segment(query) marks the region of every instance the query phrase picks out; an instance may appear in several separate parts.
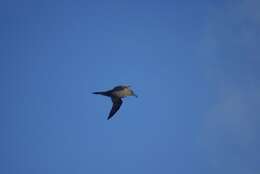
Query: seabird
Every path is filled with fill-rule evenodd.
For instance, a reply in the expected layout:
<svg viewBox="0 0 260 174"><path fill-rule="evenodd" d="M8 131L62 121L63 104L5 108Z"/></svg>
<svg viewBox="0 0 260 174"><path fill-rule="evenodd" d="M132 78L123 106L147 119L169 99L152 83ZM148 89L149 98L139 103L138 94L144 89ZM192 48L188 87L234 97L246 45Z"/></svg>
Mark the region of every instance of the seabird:
<svg viewBox="0 0 260 174"><path fill-rule="evenodd" d="M133 96L137 97L137 96L130 87L131 86L120 85L115 87L111 90L98 92L93 92L93 94L97 94L105 96L110 97L113 103L113 104L112 108L107 119L109 120L109 119L113 117L113 116L119 109L122 104L123 103L122 98L129 96Z"/></svg>

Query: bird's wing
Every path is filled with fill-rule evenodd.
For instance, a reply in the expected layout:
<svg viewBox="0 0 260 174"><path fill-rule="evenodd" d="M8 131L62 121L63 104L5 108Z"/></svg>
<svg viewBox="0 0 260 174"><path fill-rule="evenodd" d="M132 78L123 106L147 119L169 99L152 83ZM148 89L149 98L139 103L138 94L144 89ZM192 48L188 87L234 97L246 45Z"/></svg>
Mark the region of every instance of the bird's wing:
<svg viewBox="0 0 260 174"><path fill-rule="evenodd" d="M112 98L113 105L111 110L107 119L109 120L112 116L113 118L113 116L119 109L123 102L120 98Z"/></svg>
<svg viewBox="0 0 260 174"><path fill-rule="evenodd" d="M126 86L124 86L120 85L122 86L117 86L113 88L113 91L118 91L122 90L126 88Z"/></svg>

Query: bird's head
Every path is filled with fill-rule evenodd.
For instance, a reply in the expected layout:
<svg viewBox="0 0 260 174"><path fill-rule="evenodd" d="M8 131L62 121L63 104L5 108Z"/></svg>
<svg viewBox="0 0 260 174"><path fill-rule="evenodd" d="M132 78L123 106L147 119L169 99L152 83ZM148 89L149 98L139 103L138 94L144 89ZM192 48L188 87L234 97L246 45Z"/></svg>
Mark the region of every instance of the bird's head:
<svg viewBox="0 0 260 174"><path fill-rule="evenodd" d="M132 86L128 86L128 88L130 92L130 96L133 96L138 97L130 87Z"/></svg>

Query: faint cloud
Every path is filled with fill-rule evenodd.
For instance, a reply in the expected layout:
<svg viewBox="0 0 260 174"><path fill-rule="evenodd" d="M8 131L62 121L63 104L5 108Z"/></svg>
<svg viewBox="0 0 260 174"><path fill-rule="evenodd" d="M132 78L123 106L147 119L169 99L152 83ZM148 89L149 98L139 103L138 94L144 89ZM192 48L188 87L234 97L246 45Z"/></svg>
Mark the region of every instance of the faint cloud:
<svg viewBox="0 0 260 174"><path fill-rule="evenodd" d="M216 8L209 13L207 22L205 26L204 32L198 44L197 56L202 57L206 65L204 70L209 82L217 96L214 96L214 101L211 106L206 112L199 137L200 144L208 154L211 160L209 162L212 168L218 172L215 173L223 173L223 168L227 169L227 173L250 173L255 174L259 173L260 169L257 164L259 159L255 152L260 150L257 144L259 143L258 136L260 121L259 112L260 114L260 83L259 79L260 51L259 47L260 43L260 1L256 0L241 0L239 1L226 1L224 5L220 8Z"/></svg>
<svg viewBox="0 0 260 174"><path fill-rule="evenodd" d="M240 144L246 147L251 144L255 142L257 138L257 134L256 132L258 128L257 121L259 121L257 114L260 113L260 109L258 106L260 99L260 89L253 89L241 90L237 88L228 88L228 86L226 91L222 91L220 98L217 103L210 108L205 118L205 126L207 137L210 139L215 137L216 139L220 135L225 137L229 137L231 142Z"/></svg>
<svg viewBox="0 0 260 174"><path fill-rule="evenodd" d="M246 57L250 61L259 63L260 61L258 57L260 53L258 46L260 43L260 9L260 1L255 0L251 0L229 1L231 0L225 2L223 6L214 9L209 12L207 20L205 24L204 32L198 45L198 54L204 53L204 55L211 59L222 57L228 58L232 56L236 56L238 60L242 59Z"/></svg>
<svg viewBox="0 0 260 174"><path fill-rule="evenodd" d="M260 109L259 105L260 97L260 88L256 89L252 89L242 90L236 87L230 88L227 86L226 90L223 89L218 100L208 111L205 115L201 130L199 137L200 146L203 148L208 155L209 160L209 164L213 170L220 172L224 169L230 173L248 173L257 174L260 170L260 168L256 165L260 159L256 153L260 149L257 145L259 143L258 136L260 119L259 118Z"/></svg>

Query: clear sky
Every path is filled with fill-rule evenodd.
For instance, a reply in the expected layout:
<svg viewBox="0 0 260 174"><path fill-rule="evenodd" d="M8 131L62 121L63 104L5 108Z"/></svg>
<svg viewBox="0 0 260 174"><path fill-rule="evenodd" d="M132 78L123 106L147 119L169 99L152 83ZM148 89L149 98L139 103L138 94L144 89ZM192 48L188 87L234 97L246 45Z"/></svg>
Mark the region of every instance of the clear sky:
<svg viewBox="0 0 260 174"><path fill-rule="evenodd" d="M0 174L142 174L146 173L155 174L161 173L166 174L260 174L260 141L259 137L260 127L260 11L260 0L223 0L213 1L207 0L161 1L88 0L70 1L51 0L47 1L25 0L10 0L1 2L0 9L1 26L0 31L0 103ZM126 98L121 108L109 122L107 117L111 107L111 100L105 97L93 95L93 91L106 90L121 84L129 84L139 96Z"/></svg>

